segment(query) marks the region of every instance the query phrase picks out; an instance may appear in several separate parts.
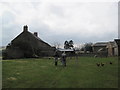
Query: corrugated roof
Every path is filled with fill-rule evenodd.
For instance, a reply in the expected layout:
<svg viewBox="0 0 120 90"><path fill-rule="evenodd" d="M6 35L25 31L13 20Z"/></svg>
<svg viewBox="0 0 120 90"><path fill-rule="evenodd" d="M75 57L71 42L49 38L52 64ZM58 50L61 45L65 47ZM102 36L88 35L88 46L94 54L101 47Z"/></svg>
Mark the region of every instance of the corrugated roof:
<svg viewBox="0 0 120 90"><path fill-rule="evenodd" d="M107 46L108 42L99 42L92 45L93 46Z"/></svg>
<svg viewBox="0 0 120 90"><path fill-rule="evenodd" d="M75 51L72 49L64 49L60 48L56 50L63 51Z"/></svg>

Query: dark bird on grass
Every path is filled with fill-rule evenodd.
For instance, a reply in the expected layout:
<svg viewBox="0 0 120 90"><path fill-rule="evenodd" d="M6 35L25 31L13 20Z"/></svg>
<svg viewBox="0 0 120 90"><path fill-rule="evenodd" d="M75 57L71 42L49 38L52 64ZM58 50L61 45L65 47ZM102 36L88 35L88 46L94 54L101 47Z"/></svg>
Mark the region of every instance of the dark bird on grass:
<svg viewBox="0 0 120 90"><path fill-rule="evenodd" d="M99 68L100 64L100 63L96 63L96 64Z"/></svg>
<svg viewBox="0 0 120 90"><path fill-rule="evenodd" d="M112 62L109 63L112 64Z"/></svg>
<svg viewBox="0 0 120 90"><path fill-rule="evenodd" d="M104 63L101 63L101 66L104 66Z"/></svg>

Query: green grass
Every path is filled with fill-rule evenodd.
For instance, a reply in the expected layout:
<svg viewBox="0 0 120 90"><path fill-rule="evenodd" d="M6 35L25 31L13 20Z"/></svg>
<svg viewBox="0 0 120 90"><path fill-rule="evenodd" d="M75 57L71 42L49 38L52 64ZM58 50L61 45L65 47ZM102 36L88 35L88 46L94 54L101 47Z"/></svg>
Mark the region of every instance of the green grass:
<svg viewBox="0 0 120 90"><path fill-rule="evenodd" d="M59 64L56 68L54 65L54 60L52 59L48 60L50 59L24 59L10 60L6 60L2 61L3 70L2 71L3 75L2 77L3 81L2 82L3 88L117 88L118 86L118 60L115 58L114 57L110 58L99 58L83 57L79 57L78 61L77 62L75 58L70 59L69 57L67 60L67 67L63 67L61 66L61 62L59 62ZM101 62L105 63L105 66L103 67L97 67L96 63L99 63L97 62ZM112 61L113 63L111 66L108 61Z"/></svg>

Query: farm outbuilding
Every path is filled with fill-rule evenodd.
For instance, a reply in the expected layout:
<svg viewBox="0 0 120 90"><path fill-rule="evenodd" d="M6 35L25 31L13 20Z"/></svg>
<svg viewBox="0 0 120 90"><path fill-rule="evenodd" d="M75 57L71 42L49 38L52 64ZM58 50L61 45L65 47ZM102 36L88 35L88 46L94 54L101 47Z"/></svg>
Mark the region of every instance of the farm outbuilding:
<svg viewBox="0 0 120 90"><path fill-rule="evenodd" d="M93 49L93 52L101 56L118 56L118 47L116 42L114 41L111 41L107 42L98 42L92 45Z"/></svg>
<svg viewBox="0 0 120 90"><path fill-rule="evenodd" d="M92 45L93 49L93 52L96 53L101 49L107 50L106 47L108 43L109 42L98 42Z"/></svg>
<svg viewBox="0 0 120 90"><path fill-rule="evenodd" d="M94 53L98 56L106 56L104 57L108 56L107 53L108 55L107 48L106 49L108 42L98 42L92 45L93 50L93 54Z"/></svg>
<svg viewBox="0 0 120 90"><path fill-rule="evenodd" d="M6 48L3 52L3 59L8 59L23 58L27 58L38 57L49 56L53 56L55 49L55 48L50 46L50 45L39 38L37 32L32 33L28 31L28 27L27 25L23 27L23 32L21 33L15 38L10 42L12 43L9 43L6 47Z"/></svg>
<svg viewBox="0 0 120 90"><path fill-rule="evenodd" d="M75 56L75 50L73 49L65 49L59 48L58 47L57 52L58 50L60 57L62 53L64 52L68 55L66 56Z"/></svg>

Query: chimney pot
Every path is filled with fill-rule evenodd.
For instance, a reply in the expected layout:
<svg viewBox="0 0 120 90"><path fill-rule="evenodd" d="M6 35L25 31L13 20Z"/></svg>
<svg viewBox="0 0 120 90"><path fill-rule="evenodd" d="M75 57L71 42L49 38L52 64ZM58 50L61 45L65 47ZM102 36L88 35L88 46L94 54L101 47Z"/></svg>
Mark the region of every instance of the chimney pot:
<svg viewBox="0 0 120 90"><path fill-rule="evenodd" d="M26 24L23 28L23 31L28 31L28 26Z"/></svg>
<svg viewBox="0 0 120 90"><path fill-rule="evenodd" d="M38 37L38 33L36 32L34 32L34 34L37 38Z"/></svg>

